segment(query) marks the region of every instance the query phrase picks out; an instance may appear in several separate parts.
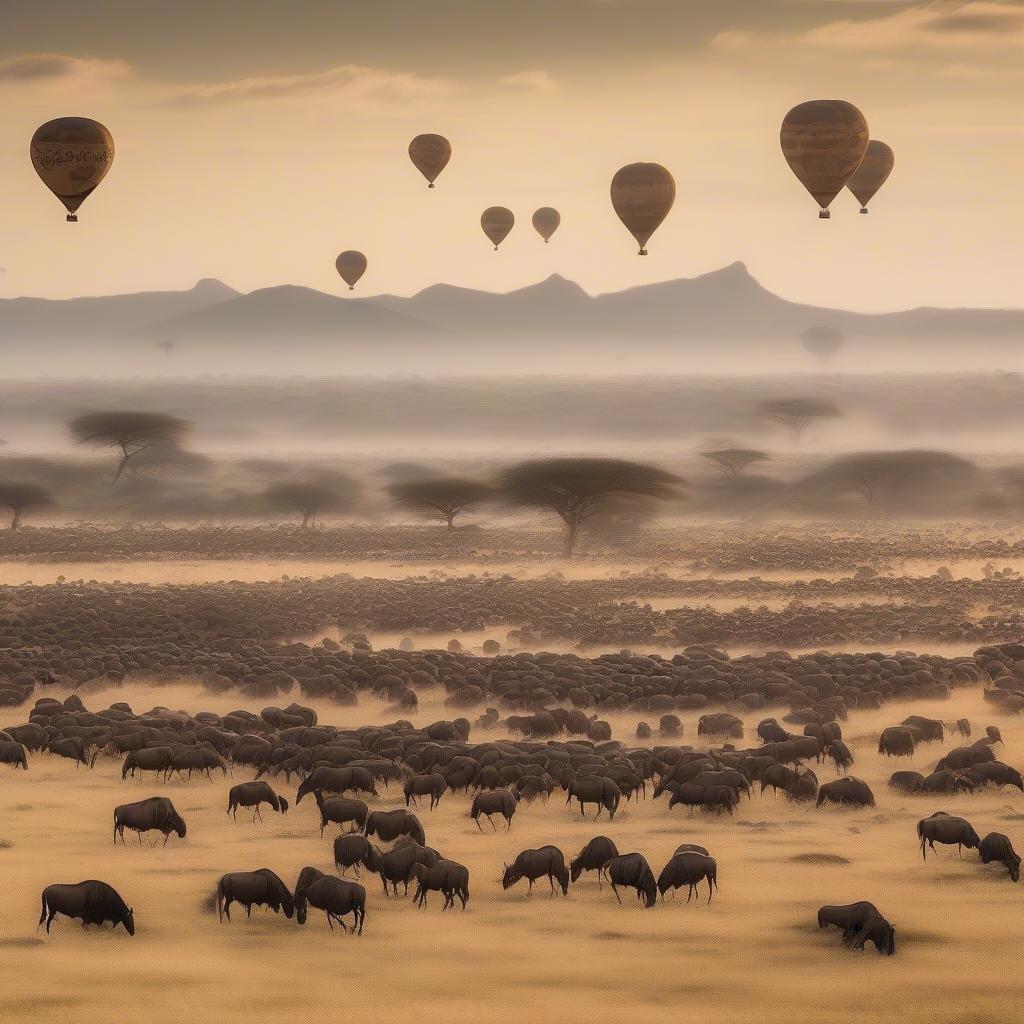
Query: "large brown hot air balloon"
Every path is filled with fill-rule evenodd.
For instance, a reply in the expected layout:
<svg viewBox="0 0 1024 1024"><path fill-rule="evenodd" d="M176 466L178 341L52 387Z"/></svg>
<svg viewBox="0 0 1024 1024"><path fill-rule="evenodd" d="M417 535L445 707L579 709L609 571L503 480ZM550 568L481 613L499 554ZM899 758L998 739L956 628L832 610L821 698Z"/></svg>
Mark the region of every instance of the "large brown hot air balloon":
<svg viewBox="0 0 1024 1024"><path fill-rule="evenodd" d="M442 136L434 134L423 134L414 138L410 144L408 150L411 161L426 179L429 188L433 189L435 180L448 164L452 153L451 146L447 139Z"/></svg>
<svg viewBox="0 0 1024 1024"><path fill-rule="evenodd" d="M560 225L560 215L558 211L549 207L542 207L535 211L532 220L533 226L543 239L546 244Z"/></svg>
<svg viewBox="0 0 1024 1024"><path fill-rule="evenodd" d="M36 130L30 143L30 155L34 168L43 182L65 206L68 212L67 221L77 222L76 211L102 180L111 166L114 156L114 142L108 129L97 121L81 117L62 117L45 123Z"/></svg>
<svg viewBox="0 0 1024 1024"><path fill-rule="evenodd" d="M485 234L493 244L496 252L500 244L508 235L515 223L514 214L509 210L502 207L491 207L484 211L481 217L481 226Z"/></svg>
<svg viewBox="0 0 1024 1024"><path fill-rule="evenodd" d="M888 178L894 166L894 153L888 145L877 140L870 140L865 154L859 166L847 183L847 186L861 204L861 214L867 214L869 202Z"/></svg>
<svg viewBox="0 0 1024 1024"><path fill-rule="evenodd" d="M335 265L340 276L349 286L349 290L354 290L355 285L363 275L367 267L367 259L363 253L352 250L343 251L337 258Z"/></svg>
<svg viewBox="0 0 1024 1024"><path fill-rule="evenodd" d="M782 124L780 138L783 153L795 175L821 207L818 217L829 219L828 206L847 183L860 164L868 145L868 125L862 113L850 103L840 100L815 100L800 104L789 111Z"/></svg>
<svg viewBox="0 0 1024 1024"><path fill-rule="evenodd" d="M640 248L639 255L647 256L646 243L671 210L675 197L675 183L669 171L660 165L652 163L634 163L621 168L615 175L611 184L611 200L616 214L636 240Z"/></svg>

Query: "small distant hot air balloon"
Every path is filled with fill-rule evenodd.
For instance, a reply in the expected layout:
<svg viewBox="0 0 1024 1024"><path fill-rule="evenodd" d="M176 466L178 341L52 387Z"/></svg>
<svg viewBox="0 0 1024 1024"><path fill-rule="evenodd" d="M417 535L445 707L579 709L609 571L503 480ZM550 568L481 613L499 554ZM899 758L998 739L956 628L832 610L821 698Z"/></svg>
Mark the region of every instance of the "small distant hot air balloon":
<svg viewBox="0 0 1024 1024"><path fill-rule="evenodd" d="M448 164L452 153L451 146L448 140L442 136L434 134L423 134L414 138L410 144L408 150L411 161L426 179L429 188L433 189L435 180Z"/></svg>
<svg viewBox="0 0 1024 1024"><path fill-rule="evenodd" d="M655 163L634 163L621 168L615 175L611 184L611 201L616 214L638 243L640 256L647 256L646 243L671 210L676 194L674 179L667 169Z"/></svg>
<svg viewBox="0 0 1024 1024"><path fill-rule="evenodd" d="M820 206L819 218L829 219L828 206L847 183L860 164L868 145L868 126L863 114L853 104L840 100L815 100L800 104L788 112L781 127L780 140L785 158L798 179Z"/></svg>
<svg viewBox="0 0 1024 1024"><path fill-rule="evenodd" d="M481 217L481 226L485 234L493 244L496 252L501 243L507 236L514 226L515 220L513 213L508 209L501 207L491 207L484 211Z"/></svg>
<svg viewBox="0 0 1024 1024"><path fill-rule="evenodd" d="M535 211L532 220L533 226L543 239L546 244L560 225L560 215L558 211L549 207L542 207Z"/></svg>
<svg viewBox="0 0 1024 1024"><path fill-rule="evenodd" d="M33 166L43 182L68 209L67 222L77 222L76 212L82 203L96 188L109 170L114 157L114 142L108 129L97 121L81 117L62 117L45 123L36 130L30 144L30 155Z"/></svg>
<svg viewBox="0 0 1024 1024"><path fill-rule="evenodd" d="M843 346L845 339L843 333L837 329L826 325L819 325L810 327L803 331L801 337L803 347L810 353L818 357L823 363L827 363Z"/></svg>
<svg viewBox="0 0 1024 1024"><path fill-rule="evenodd" d="M857 169L848 181L847 186L861 204L861 214L867 214L869 202L888 178L894 166L894 153L888 145L877 140L870 140L864 157Z"/></svg>
<svg viewBox="0 0 1024 1024"><path fill-rule="evenodd" d="M337 257L335 265L338 273L349 286L349 290L354 290L355 285L367 270L367 257L359 251L349 250L343 252Z"/></svg>

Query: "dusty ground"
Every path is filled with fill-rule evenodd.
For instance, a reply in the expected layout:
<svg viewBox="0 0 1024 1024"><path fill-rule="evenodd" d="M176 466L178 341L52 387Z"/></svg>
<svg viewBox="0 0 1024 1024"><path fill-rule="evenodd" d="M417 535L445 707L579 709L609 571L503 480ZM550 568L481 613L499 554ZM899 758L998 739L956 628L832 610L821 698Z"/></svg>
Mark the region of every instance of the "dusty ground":
<svg viewBox="0 0 1024 1024"><path fill-rule="evenodd" d="M914 831L915 820L940 808L967 815L980 833L1003 830L1024 848L1024 797L1015 790L952 800L891 795L884 782L898 765L875 754L877 730L911 712L970 718L977 728L994 719L977 692L959 692L953 703L905 705L853 716L845 728L858 758L853 772L871 783L879 805L870 811L815 811L769 797L742 802L735 819L669 814L664 800L626 804L613 823L585 821L557 798L522 809L509 832L481 834L469 818L467 797L448 795L435 812L422 811L429 842L470 867L472 897L468 911L442 914L436 894L422 911L406 900L385 900L378 884L369 884L367 924L361 939L330 933L318 913L304 926L262 912L221 925L207 906L219 875L227 871L272 867L290 883L306 863L331 871L331 836L319 839L316 807L310 798L284 818L267 814L262 826L224 815L228 786L249 776L189 782L120 781L116 764L102 760L92 773L43 756L33 756L28 774L0 768L0 876L4 883L4 912L0 920L0 1021L94 1019L252 1021L321 1019L328 1014L405 1020L574 1021L698 1019L715 1022L856 1021L1017 1022L1022 890L1000 869L946 852L922 865ZM700 841L718 858L721 891L710 905L668 901L649 911L630 899L622 907L588 875L564 898L500 888L502 865L522 849L554 842L571 858L595 834L611 835L622 851L641 850L657 872L680 841ZM49 937L35 930L44 885L92 877L111 881L135 908L137 935L89 930L60 918ZM819 904L873 900L897 927L897 956L890 958L844 951L836 933L816 931L815 912ZM161 846L111 846L111 813L115 804L163 793L170 794L189 824L189 837ZM153 704L224 711L238 703L182 687L126 687L87 696L89 707L129 699L138 710ZM323 720L347 725L383 719L379 704L321 710ZM1001 720L1009 763L1021 764L1024 724ZM920 771L941 755L936 745L921 749L913 764ZM635 715L614 720L617 736L631 736ZM443 716L440 707L422 706L418 722ZM393 789L379 804L394 807L401 798ZM686 737L695 736L695 722L686 718Z"/></svg>

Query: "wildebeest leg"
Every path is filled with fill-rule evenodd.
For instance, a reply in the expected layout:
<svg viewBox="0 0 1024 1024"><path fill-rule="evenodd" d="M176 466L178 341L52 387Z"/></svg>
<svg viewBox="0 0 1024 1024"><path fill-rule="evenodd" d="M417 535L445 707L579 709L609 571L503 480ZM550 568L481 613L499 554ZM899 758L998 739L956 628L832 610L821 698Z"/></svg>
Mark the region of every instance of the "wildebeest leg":
<svg viewBox="0 0 1024 1024"><path fill-rule="evenodd" d="M692 882L688 883L688 887L689 885L688 891L687 904L689 904L693 895L694 891L694 886Z"/></svg>
<svg viewBox="0 0 1024 1024"><path fill-rule="evenodd" d="M332 916L329 911L325 910L325 915L330 929L333 933L333 926L331 918Z"/></svg>
<svg viewBox="0 0 1024 1024"><path fill-rule="evenodd" d="M140 847L142 846L142 832L140 829L137 833Z"/></svg>
<svg viewBox="0 0 1024 1024"><path fill-rule="evenodd" d="M509 831L511 827L512 816L511 815L506 818L506 831Z"/></svg>
<svg viewBox="0 0 1024 1024"><path fill-rule="evenodd" d="M163 845L165 848L168 842L170 833L166 831Z"/></svg>
<svg viewBox="0 0 1024 1024"><path fill-rule="evenodd" d="M480 815L478 814L475 819L476 822L479 830L483 832L482 826L480 823Z"/></svg>
<svg viewBox="0 0 1024 1024"><path fill-rule="evenodd" d="M612 890L615 895L617 900L620 905L623 904L617 890L616 884L612 881Z"/></svg>
<svg viewBox="0 0 1024 1024"><path fill-rule="evenodd" d="M261 824L262 822L262 817L259 803L256 806L256 813L254 817L254 820L258 819Z"/></svg>
<svg viewBox="0 0 1024 1024"><path fill-rule="evenodd" d="M602 804L599 800L597 804L598 808L597 813L594 820L596 821L600 817L601 811L604 809Z"/></svg>

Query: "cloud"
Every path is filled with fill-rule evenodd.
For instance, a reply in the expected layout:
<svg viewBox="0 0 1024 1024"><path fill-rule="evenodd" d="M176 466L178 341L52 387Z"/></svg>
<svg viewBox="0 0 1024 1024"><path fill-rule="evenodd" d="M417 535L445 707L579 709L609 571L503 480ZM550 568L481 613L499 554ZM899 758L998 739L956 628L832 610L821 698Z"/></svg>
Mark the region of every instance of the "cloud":
<svg viewBox="0 0 1024 1024"><path fill-rule="evenodd" d="M194 86L178 91L169 97L172 103L187 104L219 103L256 100L283 100L321 95L339 96L358 105L403 106L414 101L436 99L449 95L453 87L448 80L354 65L341 65L318 73L271 77L255 77Z"/></svg>
<svg viewBox="0 0 1024 1024"><path fill-rule="evenodd" d="M553 91L559 87L559 83L545 70L538 69L534 70L526 70L500 78L500 84L509 87L544 92Z"/></svg>
<svg viewBox="0 0 1024 1024"><path fill-rule="evenodd" d="M0 83L15 84L36 84L73 79L86 79L96 81L104 81L123 78L131 74L131 66L124 61L81 58L63 54L37 53L20 55L0 60Z"/></svg>

